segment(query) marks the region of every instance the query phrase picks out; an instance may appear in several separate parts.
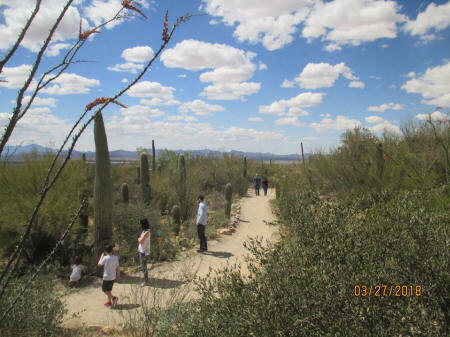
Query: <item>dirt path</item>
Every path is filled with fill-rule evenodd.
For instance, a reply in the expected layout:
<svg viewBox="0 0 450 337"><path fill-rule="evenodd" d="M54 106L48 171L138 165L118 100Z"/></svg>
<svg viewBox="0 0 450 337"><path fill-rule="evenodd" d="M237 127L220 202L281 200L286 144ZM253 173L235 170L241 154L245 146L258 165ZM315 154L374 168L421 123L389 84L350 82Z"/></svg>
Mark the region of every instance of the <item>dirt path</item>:
<svg viewBox="0 0 450 337"><path fill-rule="evenodd" d="M84 325L111 326L118 326L125 317L131 317L142 301L143 291L146 292L145 296L153 301L168 302L175 297L175 292L187 294L190 299L197 295L190 289L191 285L186 285L180 280L184 273L194 273L198 276L204 276L208 273L209 269L218 270L222 269L228 264L240 263L245 274L246 270L244 257L248 253L242 244L250 237L263 237L264 239L277 240L278 236L277 228L265 224L264 221L272 221L274 218L268 201L274 197L274 190L269 190L268 197L262 196L256 197L249 190L249 196L241 199L241 209L240 222L234 234L230 236L222 236L217 240L208 242L208 253L200 254L195 250L188 252L187 257L180 261L162 264L155 268L150 270L149 274L151 286L140 289L139 284L142 280L140 275L124 277L121 282L114 285L113 294L119 297L118 310L112 310L103 305L107 297L101 291L101 280L96 280L92 283L70 293L65 299L69 311L65 325L70 328ZM77 317L71 318L76 313Z"/></svg>

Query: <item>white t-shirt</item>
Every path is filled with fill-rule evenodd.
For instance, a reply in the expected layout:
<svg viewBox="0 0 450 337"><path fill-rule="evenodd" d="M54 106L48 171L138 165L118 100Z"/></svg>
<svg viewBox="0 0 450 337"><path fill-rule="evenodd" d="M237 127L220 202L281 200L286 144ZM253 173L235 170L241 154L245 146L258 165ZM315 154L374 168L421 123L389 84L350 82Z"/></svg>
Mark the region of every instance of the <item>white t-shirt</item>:
<svg viewBox="0 0 450 337"><path fill-rule="evenodd" d="M204 202L200 202L199 204L197 216L197 223L206 226L207 224L207 207L205 203Z"/></svg>
<svg viewBox="0 0 450 337"><path fill-rule="evenodd" d="M104 266L103 280L108 281L115 280L116 278L116 270L119 265L119 261L117 256L113 255L105 255L100 262L100 264Z"/></svg>
<svg viewBox="0 0 450 337"><path fill-rule="evenodd" d="M141 253L145 253L146 256L150 255L150 239L151 237L150 230L144 230L141 234L140 238L143 238L146 233L149 233L148 237L145 239L143 243L139 243L138 248L138 252Z"/></svg>
<svg viewBox="0 0 450 337"><path fill-rule="evenodd" d="M85 266L81 264L77 265L73 265L72 273L71 273L70 277L70 281L75 282L79 281L81 278L83 270L85 270Z"/></svg>

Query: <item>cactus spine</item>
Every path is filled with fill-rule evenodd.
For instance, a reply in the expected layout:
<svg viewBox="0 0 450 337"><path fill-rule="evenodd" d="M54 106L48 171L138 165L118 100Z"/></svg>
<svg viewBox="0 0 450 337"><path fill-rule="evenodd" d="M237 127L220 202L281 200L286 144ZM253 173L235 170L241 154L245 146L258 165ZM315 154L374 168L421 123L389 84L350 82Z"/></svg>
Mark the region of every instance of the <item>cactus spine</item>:
<svg viewBox="0 0 450 337"><path fill-rule="evenodd" d="M153 139L152 142L152 173L154 174L156 170L156 157L155 144Z"/></svg>
<svg viewBox="0 0 450 337"><path fill-rule="evenodd" d="M245 156L244 155L243 166L243 177L246 178L247 178L247 160Z"/></svg>
<svg viewBox="0 0 450 337"><path fill-rule="evenodd" d="M186 168L185 159L183 154L181 154L180 153L178 162L179 180L179 195L180 207L182 216L182 220L187 218L187 203L186 199L187 195L186 186Z"/></svg>
<svg viewBox="0 0 450 337"><path fill-rule="evenodd" d="M179 206L178 205L174 205L171 211L172 218L175 225L175 234L178 235L179 235L180 230L181 226L181 210Z"/></svg>
<svg viewBox="0 0 450 337"><path fill-rule="evenodd" d="M113 202L112 190L111 167L107 139L102 114L99 112L95 118L94 127L95 153L96 162L95 167L94 203L95 238L95 243L98 253L102 252L104 247L111 242L112 234L112 224Z"/></svg>
<svg viewBox="0 0 450 337"><path fill-rule="evenodd" d="M141 185L141 187L142 199L144 203L149 204L151 199L151 194L150 181L149 170L148 157L146 153L141 153L140 160Z"/></svg>
<svg viewBox="0 0 450 337"><path fill-rule="evenodd" d="M231 183L227 183L225 189L225 201L226 199L225 208L225 216L228 218L230 218L231 214L232 194L232 187Z"/></svg>
<svg viewBox="0 0 450 337"><path fill-rule="evenodd" d="M129 190L128 185L127 183L123 183L121 186L120 190L121 190L122 201L126 204L130 203L129 202Z"/></svg>

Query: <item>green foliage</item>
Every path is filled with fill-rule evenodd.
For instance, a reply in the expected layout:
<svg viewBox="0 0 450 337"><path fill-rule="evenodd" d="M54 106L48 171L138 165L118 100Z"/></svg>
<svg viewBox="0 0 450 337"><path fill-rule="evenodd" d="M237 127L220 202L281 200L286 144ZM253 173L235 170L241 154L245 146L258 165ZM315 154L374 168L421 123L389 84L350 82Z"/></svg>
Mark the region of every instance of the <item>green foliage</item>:
<svg viewBox="0 0 450 337"><path fill-rule="evenodd" d="M126 183L122 183L120 190L121 188L122 201L126 204L130 203L129 202L129 193L128 184Z"/></svg>
<svg viewBox="0 0 450 337"><path fill-rule="evenodd" d="M247 178L247 159L244 155L243 164L243 177L246 178Z"/></svg>
<svg viewBox="0 0 450 337"><path fill-rule="evenodd" d="M171 211L171 214L173 221L175 225L175 235L179 235L181 223L182 222L181 215L181 211L179 206L178 205L174 205Z"/></svg>
<svg viewBox="0 0 450 337"><path fill-rule="evenodd" d="M225 216L228 218L230 218L231 214L232 194L232 185L229 183L228 183L225 188L225 198L226 202L225 207Z"/></svg>
<svg viewBox="0 0 450 337"><path fill-rule="evenodd" d="M96 160L95 169L94 202L95 243L99 254L103 250L103 247L111 241L112 233L113 200L112 191L111 167L107 139L102 114L98 113L94 121L95 156Z"/></svg>
<svg viewBox="0 0 450 337"><path fill-rule="evenodd" d="M188 218L188 207L187 200L186 177L186 165L185 158L183 154L179 154L178 164L179 182L178 189L179 203L181 211L182 219L185 220Z"/></svg>
<svg viewBox="0 0 450 337"><path fill-rule="evenodd" d="M153 139L152 142L152 173L154 174L156 171L156 158L155 143Z"/></svg>

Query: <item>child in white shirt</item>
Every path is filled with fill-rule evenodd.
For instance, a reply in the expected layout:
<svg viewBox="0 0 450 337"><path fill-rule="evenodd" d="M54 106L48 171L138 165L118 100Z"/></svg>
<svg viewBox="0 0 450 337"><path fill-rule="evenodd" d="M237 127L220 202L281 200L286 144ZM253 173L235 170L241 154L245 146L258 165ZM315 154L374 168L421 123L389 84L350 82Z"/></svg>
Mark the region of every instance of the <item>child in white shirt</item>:
<svg viewBox="0 0 450 337"><path fill-rule="evenodd" d="M74 259L74 264L72 268L72 272L69 278L68 286L71 287L77 287L83 275L86 274L86 268L81 262L81 258L77 255Z"/></svg>
<svg viewBox="0 0 450 337"><path fill-rule="evenodd" d="M107 296L108 300L104 305L107 306L114 306L117 304L118 298L112 294L112 289L115 281L120 282L120 272L119 261L117 256L113 254L113 245L106 247L104 252L101 256L98 262L98 266L103 266L104 268L102 290Z"/></svg>

